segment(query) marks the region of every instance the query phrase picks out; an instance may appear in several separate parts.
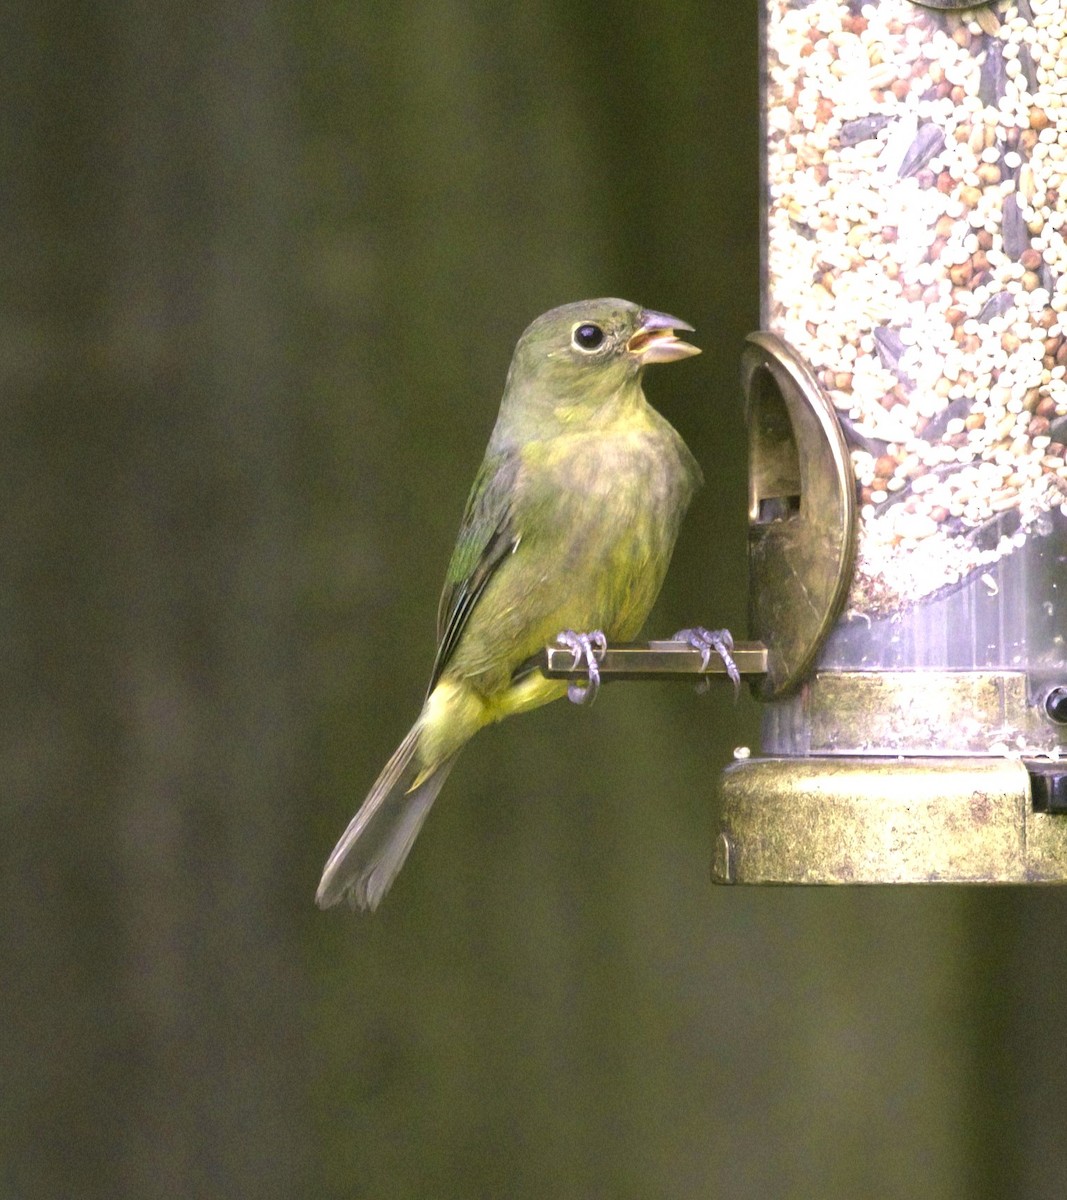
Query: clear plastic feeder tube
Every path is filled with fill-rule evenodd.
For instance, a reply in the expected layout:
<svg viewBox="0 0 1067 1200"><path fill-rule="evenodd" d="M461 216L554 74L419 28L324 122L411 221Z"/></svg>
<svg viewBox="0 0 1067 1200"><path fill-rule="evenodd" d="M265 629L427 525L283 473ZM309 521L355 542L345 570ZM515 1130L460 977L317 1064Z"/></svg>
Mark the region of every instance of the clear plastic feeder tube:
<svg viewBox="0 0 1067 1200"><path fill-rule="evenodd" d="M859 501L858 559L847 608L820 659L820 669L995 669L1027 672L1033 686L1063 684L1067 662L1067 378L1067 0L1008 0L960 12L901 0L765 0L764 324L807 359L837 411L849 445Z"/></svg>

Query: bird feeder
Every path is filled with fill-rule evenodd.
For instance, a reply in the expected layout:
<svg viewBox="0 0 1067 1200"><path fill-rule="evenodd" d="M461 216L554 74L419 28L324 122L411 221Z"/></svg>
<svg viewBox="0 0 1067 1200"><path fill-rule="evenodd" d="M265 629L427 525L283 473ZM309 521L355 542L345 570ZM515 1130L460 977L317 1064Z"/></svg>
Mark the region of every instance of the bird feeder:
<svg viewBox="0 0 1067 1200"><path fill-rule="evenodd" d="M763 325L746 348L742 369L750 438L750 590L752 631L768 648L761 758L737 762L725 771L714 877L721 882L1029 882L1067 880L1067 528L1067 204L1067 47L1062 0L1016 0L977 7L907 0L764 0Z"/></svg>
<svg viewBox="0 0 1067 1200"><path fill-rule="evenodd" d="M737 663L764 704L761 756L737 760L724 771L712 878L721 883L1067 882L1067 44L1063 0L1010 0L978 6L937 0L763 0L763 331L750 337L741 362L750 458L750 622L753 641L737 645ZM602 677L677 677L722 668L675 642L607 650ZM547 650L544 670L567 675L570 652Z"/></svg>

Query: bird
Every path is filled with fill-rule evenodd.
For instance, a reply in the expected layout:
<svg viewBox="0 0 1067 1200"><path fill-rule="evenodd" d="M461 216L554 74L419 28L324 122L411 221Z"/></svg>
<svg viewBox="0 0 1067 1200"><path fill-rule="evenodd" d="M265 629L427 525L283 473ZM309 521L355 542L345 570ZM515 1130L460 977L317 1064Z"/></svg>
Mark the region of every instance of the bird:
<svg viewBox="0 0 1067 1200"><path fill-rule="evenodd" d="M346 900L355 908L375 910L395 879L460 751L480 728L568 695L578 703L593 699L599 682L598 662L609 641L631 641L643 626L663 583L683 516L704 477L678 432L647 401L641 384L646 366L690 358L701 350L678 336L694 328L678 318L618 298L599 298L556 307L531 322L516 344L494 429L468 498L439 603L437 650L424 703L417 719L386 765L326 862L315 900L324 909ZM545 678L530 661L552 642L569 647L588 673L584 685ZM729 632L697 628L676 634L708 655L715 649L731 666Z"/></svg>

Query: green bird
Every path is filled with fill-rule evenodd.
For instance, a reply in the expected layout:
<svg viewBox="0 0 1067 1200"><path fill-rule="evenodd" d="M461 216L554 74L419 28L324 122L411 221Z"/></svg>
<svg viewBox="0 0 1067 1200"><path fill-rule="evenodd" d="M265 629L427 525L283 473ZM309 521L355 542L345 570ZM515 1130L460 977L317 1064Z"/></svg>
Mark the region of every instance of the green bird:
<svg viewBox="0 0 1067 1200"><path fill-rule="evenodd" d="M425 703L414 725L390 759L327 861L316 898L324 909L346 898L362 908L375 909L400 869L460 750L481 727L562 697L569 685L545 677L528 663L546 644L559 640L587 665L588 683L568 689L575 702L593 698L599 679L597 660L608 642L634 639L660 591L683 515L703 478L700 469L676 430L648 404L642 389L643 370L649 364L675 361L701 352L675 334L693 327L676 318L610 297L564 305L538 317L516 345L495 427L466 505L438 611L438 647ZM707 656L712 648L729 660L730 634L699 629L680 633Z"/></svg>

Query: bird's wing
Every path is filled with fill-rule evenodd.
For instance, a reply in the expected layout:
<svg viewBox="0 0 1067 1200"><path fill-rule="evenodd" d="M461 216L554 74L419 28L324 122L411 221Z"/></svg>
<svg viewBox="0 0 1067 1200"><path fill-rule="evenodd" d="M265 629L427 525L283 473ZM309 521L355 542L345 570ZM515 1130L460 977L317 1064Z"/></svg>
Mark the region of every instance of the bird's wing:
<svg viewBox="0 0 1067 1200"><path fill-rule="evenodd" d="M518 546L519 534L514 525L511 503L519 462L515 454L503 454L485 458L469 497L455 548L449 566L438 610L438 647L428 691L432 692L445 668L482 593L499 566Z"/></svg>

